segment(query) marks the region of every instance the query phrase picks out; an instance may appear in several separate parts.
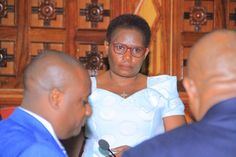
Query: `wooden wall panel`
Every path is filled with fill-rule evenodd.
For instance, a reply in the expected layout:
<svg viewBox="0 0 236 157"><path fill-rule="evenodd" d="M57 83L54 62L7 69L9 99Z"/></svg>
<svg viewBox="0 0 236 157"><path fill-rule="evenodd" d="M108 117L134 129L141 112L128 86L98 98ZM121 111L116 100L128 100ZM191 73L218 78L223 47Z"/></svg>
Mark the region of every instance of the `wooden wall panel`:
<svg viewBox="0 0 236 157"><path fill-rule="evenodd" d="M18 44L17 40L17 36L19 29L19 27L17 27L17 13L18 9L17 8L18 4L16 0L11 0L9 1L2 1L2 9L0 15L0 44L0 88L4 88L8 87L15 88L17 85L18 80L16 77L18 73L18 69L16 68L18 65L18 52L17 48Z"/></svg>
<svg viewBox="0 0 236 157"><path fill-rule="evenodd" d="M191 115L189 111L188 100L185 90L182 84L182 81L187 72L186 68L187 64L187 57L190 49L197 40L201 37L207 33L220 28L226 28L235 29L236 24L234 23L236 20L235 11L236 5L235 7L236 0L181 0L175 1L173 1L173 24L172 28L173 32L172 48L172 56L170 66L172 69L171 74L177 76L178 80L178 88L182 99L185 104L187 118L191 119Z"/></svg>
<svg viewBox="0 0 236 157"><path fill-rule="evenodd" d="M228 0L228 4L230 5L226 6L227 7L228 15L227 21L228 23L227 25L229 29L236 29L236 0Z"/></svg>
<svg viewBox="0 0 236 157"><path fill-rule="evenodd" d="M179 86L182 86L181 81L185 74L185 68L187 64L186 56L187 56L189 49L197 40L205 34L215 29L222 28L235 28L232 23L233 19L232 13L233 14L233 9L229 10L231 9L235 3L235 0L223 0L225 1L219 0L181 0L177 2L173 1L174 5L173 34L173 45L172 68L172 74L177 76L180 82ZM232 17L230 22L230 11Z"/></svg>
<svg viewBox="0 0 236 157"><path fill-rule="evenodd" d="M103 72L107 67L107 62L103 45L107 26L110 20L123 13L139 13L139 5L146 2L152 3L155 14L150 15L150 11L139 14L142 16L148 20L154 17L154 22L151 20L153 34L151 47L153 48L150 56L149 69L150 75L165 74L176 75L178 79L178 85L181 97L185 104L187 104L187 96L182 85L182 81L186 73L187 58L189 50L196 41L206 33L219 28L225 28L236 29L236 0L127 0L45 0L1 0L3 9L0 13L0 64L6 64L0 67L0 105L19 105L22 97L22 72L31 59L40 53L43 49L52 49L61 50L75 57L84 63L92 75ZM3 49L7 50L6 55Z"/></svg>
<svg viewBox="0 0 236 157"><path fill-rule="evenodd" d="M117 16L121 13L122 7L123 2L115 0L88 0L84 1L79 1L78 6L78 10L77 12L78 18L76 26L77 31L76 34L76 54L77 58L81 61L88 70L91 76L94 76L105 71L108 67L107 63L107 59L105 55L104 48L103 44L104 44L106 30L110 20Z"/></svg>
<svg viewBox="0 0 236 157"><path fill-rule="evenodd" d="M65 52L75 57L79 60L85 58L91 58L86 60L88 64L93 65L97 56L101 55L103 61L104 57L104 49L103 44L105 37L106 28L110 20L124 12L128 12L131 11L124 7L131 5L130 1L122 0L50 0L20 0L20 4L18 0L2 0L0 2L3 7L0 13L0 64L6 64L0 67L0 105L19 105L22 97L22 76L24 68L31 60L33 58L46 49L53 49ZM98 70L102 71L105 70L105 63ZM94 52L96 55L88 56L89 52ZM81 14L81 10L85 9L85 13Z"/></svg>

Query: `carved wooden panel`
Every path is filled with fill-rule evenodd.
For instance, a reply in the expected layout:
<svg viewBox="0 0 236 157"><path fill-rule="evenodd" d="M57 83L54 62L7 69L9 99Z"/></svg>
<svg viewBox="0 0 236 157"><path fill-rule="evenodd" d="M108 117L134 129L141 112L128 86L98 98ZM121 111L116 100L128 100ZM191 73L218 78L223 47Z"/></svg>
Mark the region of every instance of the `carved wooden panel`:
<svg viewBox="0 0 236 157"><path fill-rule="evenodd" d="M83 63L83 64L89 72L91 76L96 76L97 74L102 72L108 69L107 65L108 65L107 59L105 55L104 56L105 52L104 47L105 46L92 43L81 43L79 44L78 42L77 49L81 55L78 59L79 61Z"/></svg>
<svg viewBox="0 0 236 157"><path fill-rule="evenodd" d="M181 97L185 104L186 112L186 116L191 120L191 115L189 114L188 99L183 86L182 81L184 77L187 73L187 69L186 69L188 62L187 58L189 53L189 50L198 39L207 33L215 29L222 28L233 28L233 20L230 21L230 12L233 13L233 3L235 3L235 0L179 0L177 1L173 1L173 34L172 51L173 49L172 56L172 61L171 65L172 69L171 74L177 76L178 80L178 88ZM233 19L233 14L231 14L231 18Z"/></svg>
<svg viewBox="0 0 236 157"><path fill-rule="evenodd" d="M15 61L14 63L15 57L15 42L11 41L0 41L0 77L0 88L10 87L14 87L14 84L11 83L15 81L16 72L15 69Z"/></svg>
<svg viewBox="0 0 236 157"><path fill-rule="evenodd" d="M140 4L148 4L152 3L155 14L150 15L150 11L141 13L151 22L153 34L152 41L155 43L152 48L149 67L145 66L153 75L163 73L177 76L179 81L178 85L181 97L186 105L188 99L181 82L186 74L187 57L190 49L195 42L204 34L214 29L221 28L227 28L236 29L236 0L136 0L22 0L0 0L0 105L19 105L22 98L22 72L24 68L32 58L39 54L43 49L54 49L64 51L75 57L84 64L92 76L102 72L107 69L107 62L103 45L107 26L110 20L122 13L139 13L138 11ZM185 109L188 110L188 105Z"/></svg>
<svg viewBox="0 0 236 157"><path fill-rule="evenodd" d="M63 0L31 0L31 9L30 7L31 15L31 26L34 27L58 27L63 28L65 24L64 25L65 11L65 5Z"/></svg>
<svg viewBox="0 0 236 157"><path fill-rule="evenodd" d="M212 1L193 0L189 1L190 0L185 0L184 3L184 16L183 29L184 31L199 32L207 32L213 29L213 18L214 2Z"/></svg>
<svg viewBox="0 0 236 157"><path fill-rule="evenodd" d="M0 25L7 26L14 26L15 24L15 20L16 20L15 18L16 16L15 12L17 11L16 8L16 4L17 6L16 0L0 0Z"/></svg>
<svg viewBox="0 0 236 157"><path fill-rule="evenodd" d="M228 24L228 28L232 29L236 29L236 0L228 0L228 16L227 20Z"/></svg>
<svg viewBox="0 0 236 157"><path fill-rule="evenodd" d="M29 4L29 12L28 16L30 17L30 23L28 35L29 39L28 43L29 45L29 59L35 56L43 50L48 49L53 49L63 51L65 51L66 34L66 30L63 29L66 28L66 19L65 21L66 13L66 4L64 0L32 0Z"/></svg>
<svg viewBox="0 0 236 157"><path fill-rule="evenodd" d="M79 1L78 6L78 12L79 16L78 21L78 28L87 28L102 29L106 29L107 26L110 20L111 10L111 0L86 0L82 1Z"/></svg>
<svg viewBox="0 0 236 157"><path fill-rule="evenodd" d="M17 65L18 61L17 56L17 52L18 52L16 48L18 46L16 41L17 37L17 33L18 28L17 27L16 28L17 24L16 14L18 10L16 6L18 5L17 1L15 0L0 0L0 88L12 87L16 87L17 81L16 77L18 73Z"/></svg>
<svg viewBox="0 0 236 157"><path fill-rule="evenodd" d="M116 16L113 9L116 4L117 11L119 11L119 5L117 5L120 2L113 0L86 0L84 1L79 1L77 14L78 14L77 32L76 35L76 51L78 60L81 61L88 70L91 76L94 76L104 71L108 68L106 55L105 57L104 53L104 48L103 44L104 44L106 30L109 23L112 18Z"/></svg>
<svg viewBox="0 0 236 157"><path fill-rule="evenodd" d="M14 50L15 46L15 42L7 41L1 41L0 44L0 69L1 67L0 75L6 75L10 76L11 75L15 75L14 65L15 49Z"/></svg>
<svg viewBox="0 0 236 157"><path fill-rule="evenodd" d="M56 49L54 50L64 51L82 61L86 68L90 71L104 71L107 67L105 66L106 62L103 44L105 37L106 28L110 20L116 16L127 10L121 8L131 1L123 0L83 0L26 0L22 1L16 0L0 0L0 94L0 105L19 105L22 97L22 73L25 67L31 60L34 57L46 49Z"/></svg>
<svg viewBox="0 0 236 157"><path fill-rule="evenodd" d="M178 2L174 1L174 7L173 14L174 12L173 26L173 30L175 33L173 37L173 54L172 63L173 75L177 75L179 82L179 87L180 91L184 91L181 81L186 73L187 58L189 50L194 43L202 36L207 33L215 29L222 28L235 28L234 23L234 9L233 9L236 4L236 0L223 0L225 1L219 0L179 0Z"/></svg>

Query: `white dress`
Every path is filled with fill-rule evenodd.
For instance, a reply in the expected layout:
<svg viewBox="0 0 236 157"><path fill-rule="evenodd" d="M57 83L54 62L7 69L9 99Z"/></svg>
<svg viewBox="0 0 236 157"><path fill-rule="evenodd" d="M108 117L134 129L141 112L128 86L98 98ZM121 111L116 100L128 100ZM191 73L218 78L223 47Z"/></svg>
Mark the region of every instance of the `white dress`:
<svg viewBox="0 0 236 157"><path fill-rule="evenodd" d="M175 115L184 115L184 106L178 95L176 83L176 77L167 75L163 75L159 76L147 77L147 88L141 90L131 95L127 98L124 98L119 95L101 88L96 88L96 78L91 76L92 86L92 93L89 98L90 105L92 106L92 116L88 120L86 126L86 137L87 137L84 150L83 157L102 157L107 156L109 152L103 151L99 149L98 142L99 139L105 139L109 144L111 149L112 148L124 145L134 146L147 139L164 132L163 119L165 117Z"/></svg>

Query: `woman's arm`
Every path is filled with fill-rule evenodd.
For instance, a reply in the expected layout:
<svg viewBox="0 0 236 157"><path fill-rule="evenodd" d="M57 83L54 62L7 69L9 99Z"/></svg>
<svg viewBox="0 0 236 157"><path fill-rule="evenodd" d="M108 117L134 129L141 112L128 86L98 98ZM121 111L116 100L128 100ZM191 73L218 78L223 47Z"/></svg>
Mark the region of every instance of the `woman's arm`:
<svg viewBox="0 0 236 157"><path fill-rule="evenodd" d="M170 116L163 118L164 125L165 131L166 132L173 129L183 125L184 124L186 124L186 121L184 116L182 115L177 115L175 116Z"/></svg>

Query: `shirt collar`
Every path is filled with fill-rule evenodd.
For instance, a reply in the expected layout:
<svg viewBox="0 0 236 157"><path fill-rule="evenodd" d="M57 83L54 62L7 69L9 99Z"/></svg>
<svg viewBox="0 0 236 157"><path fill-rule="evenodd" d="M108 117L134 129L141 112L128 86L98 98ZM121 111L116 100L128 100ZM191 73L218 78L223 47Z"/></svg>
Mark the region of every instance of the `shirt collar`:
<svg viewBox="0 0 236 157"><path fill-rule="evenodd" d="M47 120L40 116L24 108L20 107L18 108L24 111L29 114L35 118L40 122L41 122L46 129L47 129L54 139L63 152L63 153L67 155L66 151L65 150L65 149L61 143L58 139L52 126Z"/></svg>

